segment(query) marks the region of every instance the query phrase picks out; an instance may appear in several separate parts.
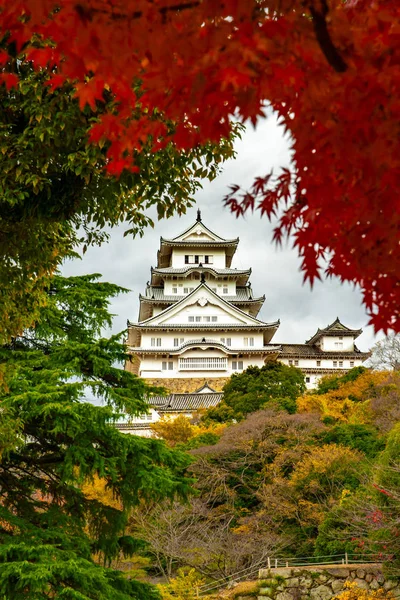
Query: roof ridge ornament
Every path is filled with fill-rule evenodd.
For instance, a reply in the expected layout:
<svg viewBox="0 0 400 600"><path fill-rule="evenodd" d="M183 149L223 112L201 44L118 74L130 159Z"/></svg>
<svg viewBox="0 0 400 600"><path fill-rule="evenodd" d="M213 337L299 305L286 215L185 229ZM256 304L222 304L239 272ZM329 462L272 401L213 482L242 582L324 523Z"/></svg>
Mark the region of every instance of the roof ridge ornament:
<svg viewBox="0 0 400 600"><path fill-rule="evenodd" d="M201 216L201 211L199 208L197 211L197 216L196 220L197 222L201 222L202 221Z"/></svg>

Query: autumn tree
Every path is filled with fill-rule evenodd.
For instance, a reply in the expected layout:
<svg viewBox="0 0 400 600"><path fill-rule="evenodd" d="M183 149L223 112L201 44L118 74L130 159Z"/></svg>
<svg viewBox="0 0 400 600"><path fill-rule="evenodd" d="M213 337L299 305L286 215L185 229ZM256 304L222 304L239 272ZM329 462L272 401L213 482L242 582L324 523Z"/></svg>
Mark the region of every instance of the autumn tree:
<svg viewBox="0 0 400 600"><path fill-rule="evenodd" d="M220 162L232 154L231 141L223 140L218 145L204 142L203 146L180 152L170 143L154 154L145 140L138 152L136 170L126 170L117 177L106 173L108 141L89 145L88 138L91 127L113 109L114 101L110 93L105 92L94 113L89 107L80 109L73 85L68 82L53 90L49 73L43 70L35 72L29 62L13 60L19 79L18 85L10 89L0 86L0 192L0 278L2 291L0 301L1 335L3 340L33 323L41 306L46 300L46 288L50 276L66 257L73 254L81 243L85 251L87 246L101 243L107 239L105 228L126 221L126 234L141 235L146 226L153 225L147 211L154 206L159 218L185 213L202 178L212 179L218 172Z"/></svg>
<svg viewBox="0 0 400 600"><path fill-rule="evenodd" d="M48 290L48 300L34 329L26 330L7 345L0 347L0 398L3 418L8 427L0 430L0 596L8 599L77 598L84 600L142 600L159 598L155 588L124 577L119 571L103 566L119 555L130 555L141 545L140 541L125 533L130 509L138 504L170 498L187 496L190 480L184 475L189 459L181 453L168 449L162 441L121 434L113 425L121 413L136 415L146 410L145 396L152 392L141 380L117 366L126 360L125 348L119 337L101 338L101 329L112 321L107 309L110 298L124 290L116 286L98 281L99 275L66 278L55 276ZM95 485L100 482L107 494L90 493L86 484ZM86 400L90 396L102 401L102 407ZM102 557L101 564L94 561L94 556Z"/></svg>
<svg viewBox="0 0 400 600"><path fill-rule="evenodd" d="M192 422L199 417L190 418L183 415L174 416L170 415L162 416L160 420L151 424L151 429L155 436L165 441L169 446L173 447L177 445L182 449L190 449L202 446L215 444L219 439L226 425L211 422L207 424L203 423L196 424Z"/></svg>
<svg viewBox="0 0 400 600"><path fill-rule="evenodd" d="M400 8L395 0L344 2L340 0L281 1L273 0L228 1L221 3L161 0L156 4L147 0L86 1L64 0L1 0L1 24L4 42L2 79L9 89L18 84L17 64L25 60L50 73L52 89L72 81L81 109L88 105L96 115L106 93L114 100L91 128L90 138L94 145L108 141L106 169L114 173L138 167L137 156L145 146L152 154L172 142L177 149L193 148L205 141L229 138L234 117L257 124L268 102L287 131L291 134L292 166L280 172L259 177L247 193L234 186L226 201L237 215L256 208L269 217L280 215L274 238L279 242L285 234L292 234L306 279L312 282L323 272L357 284L362 290L364 303L376 329L399 329L400 261L398 238L400 223L399 199L397 194L400 154L398 150L399 127L397 94L399 83L398 63L400 50L397 31Z"/></svg>
<svg viewBox="0 0 400 600"><path fill-rule="evenodd" d="M273 405L293 413L296 409L296 398L302 394L305 390L304 375L298 368L288 366L276 361L268 363L262 367L251 366L242 373L234 373L223 388L223 397L218 406L208 409L202 419L206 422L210 420L220 422L243 419L248 414Z"/></svg>
<svg viewBox="0 0 400 600"><path fill-rule="evenodd" d="M151 425L151 429L156 437L163 439L171 446L174 446L178 443L186 443L194 435L192 425L191 427L190 419L182 415L175 417L164 417Z"/></svg>
<svg viewBox="0 0 400 600"><path fill-rule="evenodd" d="M377 389L388 377L387 372L377 372L364 369L353 369L343 376L327 376L320 381L316 390L297 398L297 408L299 412L308 411L316 411L325 418L337 420L344 423L363 424L369 423L374 419L371 410L371 401L378 394Z"/></svg>
<svg viewBox="0 0 400 600"><path fill-rule="evenodd" d="M369 360L369 363L373 369L393 370L400 370L400 334L388 334L385 338L374 345L371 350L372 354Z"/></svg>
<svg viewBox="0 0 400 600"><path fill-rule="evenodd" d="M206 581L199 576L194 569L182 569L177 572L177 577L167 584L158 586L163 600L197 600L198 596L198 588Z"/></svg>

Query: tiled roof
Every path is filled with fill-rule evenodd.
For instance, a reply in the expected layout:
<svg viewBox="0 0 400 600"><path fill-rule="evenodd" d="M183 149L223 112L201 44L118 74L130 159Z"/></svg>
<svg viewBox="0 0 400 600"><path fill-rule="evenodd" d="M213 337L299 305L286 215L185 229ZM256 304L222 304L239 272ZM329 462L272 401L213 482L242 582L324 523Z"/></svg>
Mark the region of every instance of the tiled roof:
<svg viewBox="0 0 400 600"><path fill-rule="evenodd" d="M220 246L233 245L237 246L239 242L239 238L230 239L212 240L197 239L181 240L169 239L161 237L160 240L161 244L176 246L213 246Z"/></svg>
<svg viewBox="0 0 400 600"><path fill-rule="evenodd" d="M329 336L351 336L356 338L362 333L362 329L355 330L349 328L341 323L339 317L337 317L334 322L329 325L325 328L321 329L318 328L317 332L308 340L307 339L306 344L312 344L316 342L320 337L328 335Z"/></svg>
<svg viewBox="0 0 400 600"><path fill-rule="evenodd" d="M175 324L177 323L164 324L166 323L160 325L143 322L136 323L128 320L126 326L141 329L147 328L152 329L159 329L163 330L176 329L190 330L195 329L202 329L229 330L233 330L237 329L241 330L246 329L250 330L274 328L278 328L280 322L279 320L275 322L267 323L260 321L256 323L242 325L235 323L183 323Z"/></svg>
<svg viewBox="0 0 400 600"><path fill-rule="evenodd" d="M223 269L211 267L210 265L190 265L180 268L166 267L162 268L152 267L151 271L152 273L172 275L185 274L187 271L192 270L206 269L207 271L211 271L219 275L236 275L251 274L251 269L237 269L225 268Z"/></svg>
<svg viewBox="0 0 400 600"><path fill-rule="evenodd" d="M159 412L166 412L192 410L197 410L203 408L208 408L216 405L221 401L222 393L189 393L187 394L172 394L168 396L156 396L148 399L148 403Z"/></svg>
<svg viewBox="0 0 400 600"><path fill-rule="evenodd" d="M271 344L259 348L255 347L244 347L237 348L226 345L219 340L206 338L195 339L189 340L178 346L169 348L160 347L144 348L129 346L131 352L150 354L180 354L183 350L191 347L192 346L199 346L206 345L213 348L217 347L229 354L257 354L267 352L274 352L279 353L281 348L280 344L275 346Z"/></svg>
<svg viewBox="0 0 400 600"><path fill-rule="evenodd" d="M331 358L335 356L357 357L361 357L368 354L362 352L354 345L354 351L337 350L333 351L323 351L317 345L303 344L281 344L282 351L280 355L281 358L289 356L296 356L326 358Z"/></svg>
<svg viewBox="0 0 400 600"><path fill-rule="evenodd" d="M147 300L175 302L180 300L188 294L182 294L164 295L164 288L159 286L153 286L149 285L146 290L145 296L140 296L141 299ZM265 300L265 296L254 299L251 288L247 287L236 287L236 296L223 295L221 297L230 302L255 302Z"/></svg>
<svg viewBox="0 0 400 600"><path fill-rule="evenodd" d="M119 430L132 430L130 429L142 430L149 429L150 427L151 421L147 421L149 422L117 422L113 425Z"/></svg>

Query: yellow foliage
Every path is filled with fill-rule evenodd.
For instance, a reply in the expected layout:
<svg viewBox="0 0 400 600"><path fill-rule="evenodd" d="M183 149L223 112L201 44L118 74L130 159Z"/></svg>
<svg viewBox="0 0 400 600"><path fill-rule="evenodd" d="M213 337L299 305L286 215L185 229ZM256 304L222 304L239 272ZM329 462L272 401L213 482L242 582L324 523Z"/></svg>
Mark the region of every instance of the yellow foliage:
<svg viewBox="0 0 400 600"><path fill-rule="evenodd" d="M357 451L344 446L331 444L313 448L310 453L303 457L296 466L291 476L289 483L295 493L302 495L296 502L297 516L301 524L305 525L314 523L321 523L326 515L327 510L343 497L343 489L348 482L355 474L362 455Z"/></svg>
<svg viewBox="0 0 400 600"><path fill-rule="evenodd" d="M164 439L169 446L174 446L178 443L184 443L194 436L193 427L190 422L189 418L182 415L176 417L172 416L164 416L159 421L152 424L151 428L157 437Z"/></svg>
<svg viewBox="0 0 400 600"><path fill-rule="evenodd" d="M370 408L369 404L372 391L388 377L388 373L381 371L365 371L356 380L341 384L337 390L331 390L324 394L307 394L297 399L297 406L298 412L317 412L324 417L331 417L343 422L360 424L369 423L371 419Z"/></svg>
<svg viewBox="0 0 400 600"><path fill-rule="evenodd" d="M179 569L177 577L173 579L167 584L157 586L160 592L162 600L197 600L198 596L198 588L205 583L204 579L200 577L198 573L193 569ZM202 598L206 598L203 595Z"/></svg>
<svg viewBox="0 0 400 600"><path fill-rule="evenodd" d="M152 424L151 428L157 437L164 439L169 446L174 446L179 443L186 443L190 439L199 435L207 433L213 433L217 435L221 435L226 426L225 424L211 424L206 426L202 424L196 425L192 425L190 419L182 415L177 416L164 416L159 421Z"/></svg>
<svg viewBox="0 0 400 600"><path fill-rule="evenodd" d="M113 497L112 492L106 488L106 481L103 479L95 476L92 482L85 482L82 486L82 490L85 496L90 499L94 499L99 501L103 504L117 509L122 510L122 506L120 501Z"/></svg>
<svg viewBox="0 0 400 600"><path fill-rule="evenodd" d="M320 479L320 475L330 479L340 479L353 472L356 465L362 458L361 453L348 447L335 444L327 444L322 446L312 448L309 454L305 455L297 465L291 477L291 482L296 486L302 486L315 480Z"/></svg>
<svg viewBox="0 0 400 600"><path fill-rule="evenodd" d="M193 430L194 436L202 435L208 433L212 433L219 436L222 435L223 431L226 429L227 425L226 423L211 423L207 425L203 424L193 425Z"/></svg>
<svg viewBox="0 0 400 600"><path fill-rule="evenodd" d="M389 591L382 588L375 590L371 590L365 589L358 587L355 582L346 582L344 588L346 588L332 599L335 600L390 600L394 598L393 594Z"/></svg>

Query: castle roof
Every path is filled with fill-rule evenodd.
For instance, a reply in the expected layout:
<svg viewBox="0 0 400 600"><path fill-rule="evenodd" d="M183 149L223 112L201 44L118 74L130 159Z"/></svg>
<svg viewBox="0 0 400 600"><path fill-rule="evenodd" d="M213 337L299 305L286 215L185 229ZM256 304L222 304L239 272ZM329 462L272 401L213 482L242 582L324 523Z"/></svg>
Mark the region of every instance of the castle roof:
<svg viewBox="0 0 400 600"><path fill-rule="evenodd" d="M219 340L211 338L200 337L185 341L185 342L180 345L169 348L162 347L142 348L135 347L134 350L139 354L158 354L181 355L186 351L194 348L203 347L218 349L222 350L226 354L232 355L243 354L250 354L254 355L259 354L279 354L281 350L281 346L279 345L275 346L271 344L259 348L255 347L237 348L227 345Z"/></svg>
<svg viewBox="0 0 400 600"><path fill-rule="evenodd" d="M321 329L318 328L317 332L308 340L307 339L306 344L314 345L321 337L328 336L350 336L355 339L362 333L362 329L351 329L347 327L341 323L339 317L337 317L334 322L329 325L325 328Z"/></svg>
<svg viewBox="0 0 400 600"><path fill-rule="evenodd" d="M369 356L370 352L361 352L355 345L353 351L338 350L330 351L323 351L316 345L307 344L280 344L281 348L280 358L317 358L317 359L342 357L351 358L361 358Z"/></svg>
<svg viewBox="0 0 400 600"><path fill-rule="evenodd" d="M177 302L187 296L187 294L175 294L165 295L163 286L147 286L145 295L139 295L140 303L140 307L139 322L145 319L152 315L152 306L157 305L169 305ZM236 293L234 296L230 295L224 295L224 299L235 305L242 305L250 307L250 314L256 317L265 301L265 295L254 299L251 287L247 286L245 287L236 287ZM191 281L186 284L189 288Z"/></svg>
<svg viewBox="0 0 400 600"><path fill-rule="evenodd" d="M191 292L183 297L160 313L149 318L139 323L141 327L151 323L152 327L157 325L159 320L178 308L179 307L183 307L191 301L202 289L206 295L206 300L208 301L207 296L213 299L217 305L219 305L239 316L243 318L245 327L253 325L271 327L278 326L280 322L266 323L250 315L231 303L224 297L219 295L210 288L205 281L201 281L201 283ZM163 321L160 326L167 327L171 326ZM185 323L184 326L189 325L189 323ZM239 324L233 324L236 326L241 325ZM183 324L179 324L180 328ZM225 327L225 322L222 326Z"/></svg>
<svg viewBox="0 0 400 600"><path fill-rule="evenodd" d="M196 221L182 233L171 239L160 237L160 247L157 257L157 267L167 267L170 263L171 252L174 247L187 248L196 251L201 249L220 248L224 248L226 257L226 266L230 267L234 253L239 242L239 238L229 239L225 239L220 236L208 228L201 220L201 212L198 210Z"/></svg>
<svg viewBox="0 0 400 600"><path fill-rule="evenodd" d="M213 407L217 405L222 400L222 392L204 393L199 392L195 393L177 394L172 394L168 396L156 396L148 399L149 405L159 412L163 413L168 412L191 411Z"/></svg>
<svg viewBox="0 0 400 600"><path fill-rule="evenodd" d="M227 277L231 279L236 279L240 284L245 285L247 282L251 274L251 269L214 268L214 267L203 265L192 265L180 268L166 267L151 267L151 284L155 286L159 283L161 283L166 276L180 276L178 275L186 276L193 272L202 273L209 273L216 278Z"/></svg>

